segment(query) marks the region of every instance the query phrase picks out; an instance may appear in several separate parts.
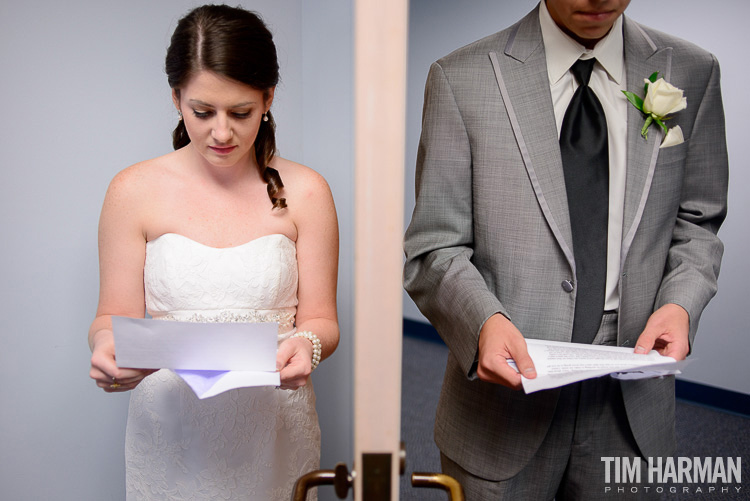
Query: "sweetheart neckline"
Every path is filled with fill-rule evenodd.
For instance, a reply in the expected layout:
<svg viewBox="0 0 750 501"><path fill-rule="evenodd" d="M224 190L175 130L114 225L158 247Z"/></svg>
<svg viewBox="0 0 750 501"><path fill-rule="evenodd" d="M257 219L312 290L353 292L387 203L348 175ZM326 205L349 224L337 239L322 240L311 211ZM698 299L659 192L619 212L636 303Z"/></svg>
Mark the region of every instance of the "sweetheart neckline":
<svg viewBox="0 0 750 501"><path fill-rule="evenodd" d="M216 247L208 245L181 234L172 232L167 232L147 242L147 245L156 242L164 236L176 236L193 243L205 248L216 250L222 250L235 249L249 245L263 239L270 237L282 237L294 245L296 245L295 241L290 238L286 235L282 233L273 233L257 237L236 246L224 247Z"/></svg>

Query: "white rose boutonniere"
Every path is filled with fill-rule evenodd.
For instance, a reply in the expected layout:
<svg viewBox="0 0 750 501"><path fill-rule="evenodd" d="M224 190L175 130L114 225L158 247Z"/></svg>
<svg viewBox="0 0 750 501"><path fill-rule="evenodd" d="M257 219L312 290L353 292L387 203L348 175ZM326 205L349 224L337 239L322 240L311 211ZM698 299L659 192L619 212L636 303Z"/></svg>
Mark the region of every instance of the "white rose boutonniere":
<svg viewBox="0 0 750 501"><path fill-rule="evenodd" d="M647 139L648 128L654 122L661 126L665 133L665 138L660 147L674 146L685 141L679 125L669 130L663 121L670 119L666 116L687 108L687 102L682 90L667 82L662 78L658 78L658 72L654 72L648 79L644 79L644 99L631 92L622 91L631 103L647 117L641 131L641 135Z"/></svg>

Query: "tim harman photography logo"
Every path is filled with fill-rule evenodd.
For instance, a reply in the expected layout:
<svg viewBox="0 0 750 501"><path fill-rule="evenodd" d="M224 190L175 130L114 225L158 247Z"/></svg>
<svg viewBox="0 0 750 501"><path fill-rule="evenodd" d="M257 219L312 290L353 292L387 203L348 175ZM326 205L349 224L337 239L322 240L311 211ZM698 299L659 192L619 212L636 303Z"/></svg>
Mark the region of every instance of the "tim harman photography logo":
<svg viewBox="0 0 750 501"><path fill-rule="evenodd" d="M644 461L637 457L601 457L601 461L605 463L604 493L639 493L648 492L682 494L725 494L741 492L741 457L732 458L728 457L686 457L648 458Z"/></svg>

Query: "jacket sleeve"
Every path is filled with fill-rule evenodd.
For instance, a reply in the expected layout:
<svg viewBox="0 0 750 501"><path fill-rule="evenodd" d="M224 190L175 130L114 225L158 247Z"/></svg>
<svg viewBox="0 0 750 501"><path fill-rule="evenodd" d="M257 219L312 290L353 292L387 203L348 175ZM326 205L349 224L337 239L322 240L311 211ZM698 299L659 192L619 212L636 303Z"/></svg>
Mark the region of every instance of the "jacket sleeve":
<svg viewBox="0 0 750 501"><path fill-rule="evenodd" d="M689 338L692 345L698 326L701 313L717 290L717 282L724 247L717 233L727 214L728 160L725 133L725 124L720 85L720 70L716 58L712 57L712 64L707 86L696 115L688 145L680 202L664 273L656 299L656 308L668 303L674 303L683 307L690 315L690 331Z"/></svg>
<svg viewBox="0 0 750 501"><path fill-rule="evenodd" d="M421 135L417 159L416 182L416 203L411 222L405 234L405 255L404 284L407 291L422 312L438 331L467 376L474 376L479 333L484 322L495 313L507 314L501 303L489 290L484 279L472 262L473 239L472 155L469 137L451 86L442 67L435 62L429 72L425 92Z"/></svg>

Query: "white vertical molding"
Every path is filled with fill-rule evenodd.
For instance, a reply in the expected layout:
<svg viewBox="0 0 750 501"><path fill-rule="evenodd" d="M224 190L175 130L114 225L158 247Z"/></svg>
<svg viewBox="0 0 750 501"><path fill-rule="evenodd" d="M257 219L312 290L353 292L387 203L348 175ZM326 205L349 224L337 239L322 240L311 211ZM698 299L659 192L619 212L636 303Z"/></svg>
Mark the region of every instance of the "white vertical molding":
<svg viewBox="0 0 750 501"><path fill-rule="evenodd" d="M400 410L402 330L402 259L404 182L406 69L408 0L357 0L355 6L355 52L354 57L355 79L355 226L354 371L355 465L355 500L361 500L363 495L361 465L364 453L392 453L392 462L391 499L398 500L399 489Z"/></svg>

